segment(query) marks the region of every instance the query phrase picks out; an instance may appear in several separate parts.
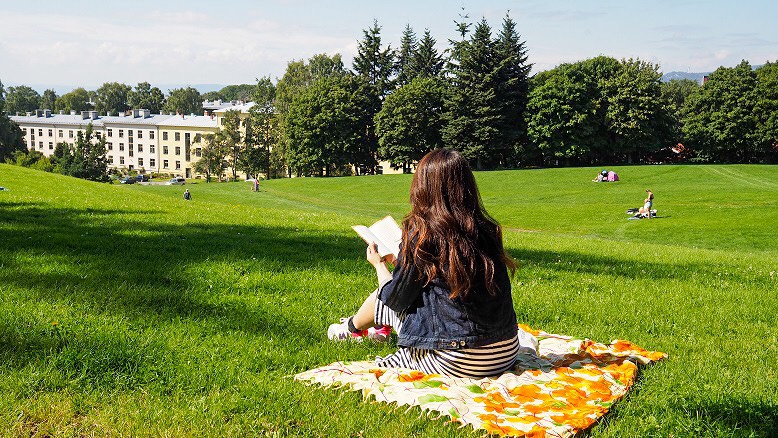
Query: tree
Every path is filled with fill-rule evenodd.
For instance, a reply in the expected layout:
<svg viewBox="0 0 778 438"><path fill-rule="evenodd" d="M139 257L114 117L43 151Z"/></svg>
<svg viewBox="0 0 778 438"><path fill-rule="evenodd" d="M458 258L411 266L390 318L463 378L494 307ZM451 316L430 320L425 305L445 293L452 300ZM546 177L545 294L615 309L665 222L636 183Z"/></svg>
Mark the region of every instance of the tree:
<svg viewBox="0 0 778 438"><path fill-rule="evenodd" d="M188 114L203 115L203 100L199 92L195 88L189 87L171 90L163 107L165 112L174 112L182 114Z"/></svg>
<svg viewBox="0 0 778 438"><path fill-rule="evenodd" d="M5 97L5 111L10 114L32 112L39 108L40 96L37 91L25 85L21 85L16 87L9 87L8 91Z"/></svg>
<svg viewBox="0 0 778 438"><path fill-rule="evenodd" d="M23 132L18 125L11 120L5 112L5 91L2 83L0 80L0 162L4 162L8 159L12 157L15 152L22 151L26 149L24 142Z"/></svg>
<svg viewBox="0 0 778 438"><path fill-rule="evenodd" d="M136 85L135 89L130 91L128 97L128 103L131 108L140 109L148 109L152 113L160 113L164 105L165 101L164 95L160 89L156 87L152 87L148 82L141 82Z"/></svg>
<svg viewBox="0 0 778 438"><path fill-rule="evenodd" d="M382 50L381 38L380 34L381 28L375 19L371 28L363 30L363 40L358 43L358 52L353 61L353 68L356 73L366 79L369 84L374 87L378 96L382 98L388 94L390 90L394 88L393 82L390 78L394 69L394 61L395 55L390 45Z"/></svg>
<svg viewBox="0 0 778 438"><path fill-rule="evenodd" d="M609 132L606 117L608 102L601 85L611 80L621 70L621 64L613 58L601 56L571 64L563 64L550 71L533 77L526 117L530 141L539 148L545 163L549 164L561 158L567 164L589 164L607 159L600 155L612 150L610 143L612 138Z"/></svg>
<svg viewBox="0 0 778 438"><path fill-rule="evenodd" d="M285 120L287 140L287 163L290 169L301 175L319 174L329 176L333 174L351 172L345 168L350 164L358 171L373 169L376 164L372 128L372 109L376 104L377 96L369 91L373 88L364 78L347 75L339 76L335 75L317 80L292 101Z"/></svg>
<svg viewBox="0 0 778 438"><path fill-rule="evenodd" d="M756 70L757 82L755 113L757 117L757 136L764 154L764 160L770 163L774 163L778 162L778 63L774 62L768 62Z"/></svg>
<svg viewBox="0 0 778 438"><path fill-rule="evenodd" d="M218 100L223 101L227 101L227 100L220 92L216 91L210 91L201 95L201 98L205 101L214 101Z"/></svg>
<svg viewBox="0 0 778 438"><path fill-rule="evenodd" d="M416 75L412 68L414 64L414 57L417 51L418 45L416 35L410 25L406 24L402 37L395 65L395 70L397 75L396 80L396 86L402 86L408 84Z"/></svg>
<svg viewBox="0 0 778 438"><path fill-rule="evenodd" d="M67 175L99 182L106 182L110 180L108 175L105 143L107 138L94 139L92 123L90 123L83 132L79 129L74 146L64 142L57 144L51 159L51 163L56 171Z"/></svg>
<svg viewBox="0 0 778 438"><path fill-rule="evenodd" d="M379 113L375 117L376 130L379 140L378 156L389 161L395 166L402 166L404 173L410 173L411 164L419 161L426 153L443 145L441 136L443 105L445 90L444 84L440 78L420 76L412 79L410 83L397 89L386 98Z"/></svg>
<svg viewBox="0 0 778 438"><path fill-rule="evenodd" d="M250 115L245 137L246 149L240 164L243 171L256 177L258 173L263 172L268 179L283 173L282 163L274 163L272 151L277 148L279 141L279 119L275 113L274 103L275 97L275 87L268 76L258 80L253 96L254 105L249 111ZM280 157L277 153L274 157Z"/></svg>
<svg viewBox="0 0 778 438"><path fill-rule="evenodd" d="M201 150L201 159L194 164L194 171L198 173L206 175L206 182L210 182L213 174L218 175L219 181L227 166L226 156L228 151L220 137L214 133L211 133L202 135L203 146Z"/></svg>
<svg viewBox="0 0 778 438"><path fill-rule="evenodd" d="M747 61L743 61L734 68L721 67L712 73L704 86L700 87L699 92L692 95L686 101L686 116L683 129L687 144L698 153L697 160L735 163L758 162L765 155L757 133L756 103L757 81L756 74Z"/></svg>
<svg viewBox="0 0 778 438"><path fill-rule="evenodd" d="M132 89L129 85L116 82L105 82L97 91L97 98L95 104L95 109L101 113L108 113L112 114L123 113L129 108L128 103L129 95Z"/></svg>
<svg viewBox="0 0 778 438"><path fill-rule="evenodd" d="M673 125L667 102L662 97L660 66L636 59L621 60L621 67L617 74L602 84L607 107L605 114L606 127L610 137L609 150L601 150L599 155L613 161L633 163L639 158L673 143Z"/></svg>
<svg viewBox="0 0 778 438"><path fill-rule="evenodd" d="M516 24L507 14L503 20L502 29L497 37L494 45L497 81L495 94L497 110L499 117L497 121L498 135L493 152L499 155L502 162L507 163L511 161L520 162L527 146L527 127L524 119L529 99L529 76L532 66L528 61L526 44L522 41L516 29Z"/></svg>
<svg viewBox="0 0 778 438"><path fill-rule="evenodd" d="M40 99L39 108L44 109L54 110L56 105L56 101L58 97L55 91L51 89L46 89Z"/></svg>
<svg viewBox="0 0 778 438"><path fill-rule="evenodd" d="M347 75L340 55L336 54L331 57L325 54L316 54L307 61L293 61L288 63L286 72L276 85L274 107L278 118L279 134L277 146L270 155L276 167L285 162L288 148L287 123L289 109L293 101L300 96L316 81L322 78ZM292 171L291 167L287 167L290 177Z"/></svg>
<svg viewBox="0 0 778 438"><path fill-rule="evenodd" d="M91 107L89 103L89 93L83 88L77 88L72 91L63 95L56 99L55 104L55 109L59 111L63 111L67 113L71 111L79 112L89 110Z"/></svg>
<svg viewBox="0 0 778 438"><path fill-rule="evenodd" d="M499 103L496 96L497 67L495 63L494 46L491 36L491 30L486 20L482 19L475 27L472 35L469 40L465 39L470 25L463 23L458 24L463 39L459 41L452 41L451 60L448 65L448 73L451 79L450 87L445 106L443 136L444 143L458 150L479 169L491 159L492 151L496 148L499 135Z"/></svg>
<svg viewBox="0 0 778 438"><path fill-rule="evenodd" d="M241 84L237 85L229 85L222 88L219 92L223 97L225 101L239 100L246 101L250 100L254 90L255 85L249 84Z"/></svg>
<svg viewBox="0 0 778 438"><path fill-rule="evenodd" d="M444 62L442 57L435 48L436 40L431 35L429 30L426 28L424 34L411 60L408 74L411 79L418 76L433 77L437 77L441 75L444 67Z"/></svg>
<svg viewBox="0 0 778 438"><path fill-rule="evenodd" d="M228 155L230 159L230 166L232 170L233 181L237 181L237 171L244 147L243 136L240 130L241 120L239 111L235 110L228 110L222 119L222 126L217 134L223 143L225 148L229 151Z"/></svg>
<svg viewBox="0 0 778 438"><path fill-rule="evenodd" d="M671 116L672 123L671 130L671 135L674 143L683 142L682 133L682 123L686 116L684 110L686 101L690 95L697 92L700 86L698 82L688 79L675 80L661 83L661 89L662 99L667 106L667 111Z"/></svg>

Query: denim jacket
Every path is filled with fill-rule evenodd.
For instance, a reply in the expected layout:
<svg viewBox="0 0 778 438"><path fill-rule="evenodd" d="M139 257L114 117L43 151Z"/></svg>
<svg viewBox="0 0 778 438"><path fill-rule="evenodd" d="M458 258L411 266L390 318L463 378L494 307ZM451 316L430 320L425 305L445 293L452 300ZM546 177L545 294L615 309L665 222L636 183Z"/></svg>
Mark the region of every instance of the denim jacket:
<svg viewBox="0 0 778 438"><path fill-rule="evenodd" d="M420 278L418 270L413 264L405 265L400 260L394 270L392 279L379 288L378 299L404 318L398 338L398 346L426 349L448 350L478 347L505 340L517 336L517 323L512 301L510 281L506 266L501 262L495 262L495 281L499 291L493 295L489 294L484 284L476 285L480 290L471 291L466 300L460 297L449 299L451 291L442 279L435 279L426 284L426 279Z"/></svg>

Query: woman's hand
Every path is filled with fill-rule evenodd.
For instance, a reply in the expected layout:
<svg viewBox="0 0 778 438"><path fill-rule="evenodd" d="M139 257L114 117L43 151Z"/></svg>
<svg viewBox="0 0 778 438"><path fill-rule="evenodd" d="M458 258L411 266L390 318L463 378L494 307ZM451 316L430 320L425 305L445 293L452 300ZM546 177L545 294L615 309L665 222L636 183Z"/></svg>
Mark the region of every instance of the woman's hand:
<svg viewBox="0 0 778 438"><path fill-rule="evenodd" d="M375 267L383 264L382 258L378 252L377 245L372 241L367 247L366 254L366 258L369 263Z"/></svg>

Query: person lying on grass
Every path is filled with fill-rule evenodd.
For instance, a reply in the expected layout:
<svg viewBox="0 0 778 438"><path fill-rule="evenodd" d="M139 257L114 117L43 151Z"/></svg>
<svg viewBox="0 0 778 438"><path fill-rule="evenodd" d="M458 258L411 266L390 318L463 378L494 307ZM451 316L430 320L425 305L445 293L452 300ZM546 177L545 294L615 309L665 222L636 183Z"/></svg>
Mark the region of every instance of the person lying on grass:
<svg viewBox="0 0 778 438"><path fill-rule="evenodd" d="M355 315L329 327L328 338L338 340L369 338L386 341L392 327L398 334L398 350L389 356L376 358L377 366L409 368L449 376L479 378L498 375L512 368L521 347L528 345L530 350L536 350L537 342L530 334L517 330L517 322L512 300L509 273L515 270L516 264L503 248L501 226L484 210L473 174L466 160L456 151L441 149L426 154L419 163L411 184L410 202L411 210L402 223L403 235L398 260L383 260L374 244L368 245L365 256L376 270L379 288L369 295ZM386 261L396 262L393 272L389 271Z"/></svg>

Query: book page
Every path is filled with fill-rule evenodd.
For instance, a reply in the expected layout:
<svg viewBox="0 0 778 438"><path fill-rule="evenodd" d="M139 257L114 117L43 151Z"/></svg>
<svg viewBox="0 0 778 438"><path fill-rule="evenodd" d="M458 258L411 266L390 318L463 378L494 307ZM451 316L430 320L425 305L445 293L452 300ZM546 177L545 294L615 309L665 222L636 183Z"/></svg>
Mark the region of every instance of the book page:
<svg viewBox="0 0 778 438"><path fill-rule="evenodd" d="M379 254L383 257L392 253L396 258L399 254L399 246L402 239L402 231L391 216L386 217L370 226L369 228L361 225L351 226L366 243L375 242L378 248Z"/></svg>

